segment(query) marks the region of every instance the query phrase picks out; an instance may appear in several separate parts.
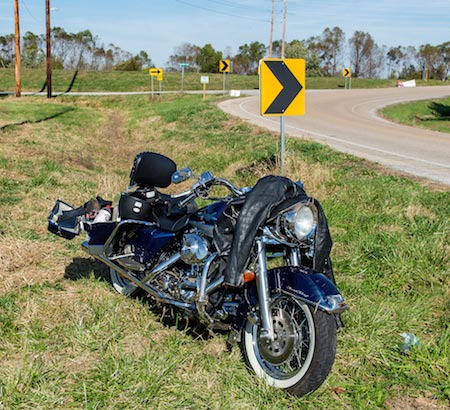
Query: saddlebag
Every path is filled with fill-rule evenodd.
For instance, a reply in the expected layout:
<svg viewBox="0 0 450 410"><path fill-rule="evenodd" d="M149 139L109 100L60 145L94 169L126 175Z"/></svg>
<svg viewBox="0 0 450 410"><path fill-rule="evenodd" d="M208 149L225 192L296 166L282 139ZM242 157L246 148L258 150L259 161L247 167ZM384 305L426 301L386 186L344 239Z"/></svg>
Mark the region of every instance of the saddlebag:
<svg viewBox="0 0 450 410"><path fill-rule="evenodd" d="M82 206L75 208L63 201L58 199L48 217L48 231L69 240L80 234L83 229L89 234L90 242L99 243L104 243L109 235L115 227L116 223L110 221L111 217L111 210L112 202L98 196L94 199L91 199Z"/></svg>
<svg viewBox="0 0 450 410"><path fill-rule="evenodd" d="M82 229L81 224L81 217L84 213L84 209L81 207L76 209L70 205L60 200L56 200L55 204L48 217L48 229L50 232L69 240L80 234Z"/></svg>
<svg viewBox="0 0 450 410"><path fill-rule="evenodd" d="M122 220L127 220L129 219L145 221L149 221L152 217L153 201L140 198L135 195L128 193L122 193L121 197L119 201L119 215Z"/></svg>

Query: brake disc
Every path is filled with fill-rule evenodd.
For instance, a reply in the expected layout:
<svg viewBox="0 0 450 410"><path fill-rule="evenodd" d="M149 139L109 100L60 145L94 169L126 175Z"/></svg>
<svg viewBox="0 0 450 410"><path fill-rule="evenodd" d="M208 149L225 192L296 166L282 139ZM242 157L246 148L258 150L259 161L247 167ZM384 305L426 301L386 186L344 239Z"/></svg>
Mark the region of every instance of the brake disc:
<svg viewBox="0 0 450 410"><path fill-rule="evenodd" d="M274 339L273 341L260 336L258 331L258 347L262 358L268 362L275 365L279 365L285 362L292 357L293 351L297 338L290 314L282 309L281 308L272 310L274 331Z"/></svg>

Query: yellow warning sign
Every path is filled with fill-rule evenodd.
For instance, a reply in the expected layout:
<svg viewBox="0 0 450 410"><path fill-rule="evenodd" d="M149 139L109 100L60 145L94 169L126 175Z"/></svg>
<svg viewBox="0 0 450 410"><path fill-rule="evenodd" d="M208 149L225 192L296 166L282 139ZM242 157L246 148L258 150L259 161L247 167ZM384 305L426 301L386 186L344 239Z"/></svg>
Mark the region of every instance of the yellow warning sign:
<svg viewBox="0 0 450 410"><path fill-rule="evenodd" d="M262 59L260 66L260 114L263 116L273 116L304 115L305 111L305 69L306 65L304 59Z"/></svg>

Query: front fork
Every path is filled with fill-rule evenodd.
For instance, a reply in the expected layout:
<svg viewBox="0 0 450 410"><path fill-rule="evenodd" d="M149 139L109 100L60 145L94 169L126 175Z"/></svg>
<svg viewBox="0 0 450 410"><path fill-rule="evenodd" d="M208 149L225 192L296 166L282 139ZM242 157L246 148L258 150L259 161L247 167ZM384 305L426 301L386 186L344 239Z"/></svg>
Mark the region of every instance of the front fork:
<svg viewBox="0 0 450 410"><path fill-rule="evenodd" d="M256 274L256 281L261 320L263 329L261 332L261 337L273 341L275 340L275 335L272 316L270 291L269 287L268 278L267 257L266 250L266 244L263 238L256 239L258 267ZM290 264L293 266L299 266L299 259L298 250L295 248L290 248L291 251L289 256Z"/></svg>

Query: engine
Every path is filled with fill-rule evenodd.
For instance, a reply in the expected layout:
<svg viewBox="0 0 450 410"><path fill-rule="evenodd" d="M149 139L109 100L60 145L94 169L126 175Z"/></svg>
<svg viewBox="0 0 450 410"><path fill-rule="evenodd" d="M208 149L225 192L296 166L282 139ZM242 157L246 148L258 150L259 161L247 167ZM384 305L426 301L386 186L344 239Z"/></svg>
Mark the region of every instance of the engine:
<svg viewBox="0 0 450 410"><path fill-rule="evenodd" d="M185 263L190 264L196 264L200 263L208 256L209 250L209 245L207 241L199 235L194 233L188 233L183 236L183 240L181 248L181 258Z"/></svg>
<svg viewBox="0 0 450 410"><path fill-rule="evenodd" d="M159 275L158 280L158 285L174 299L182 300L188 302L192 302L196 295L203 268L203 263L209 255L209 245L208 241L197 233L187 233L183 235L180 251L180 257L181 261L172 266Z"/></svg>

